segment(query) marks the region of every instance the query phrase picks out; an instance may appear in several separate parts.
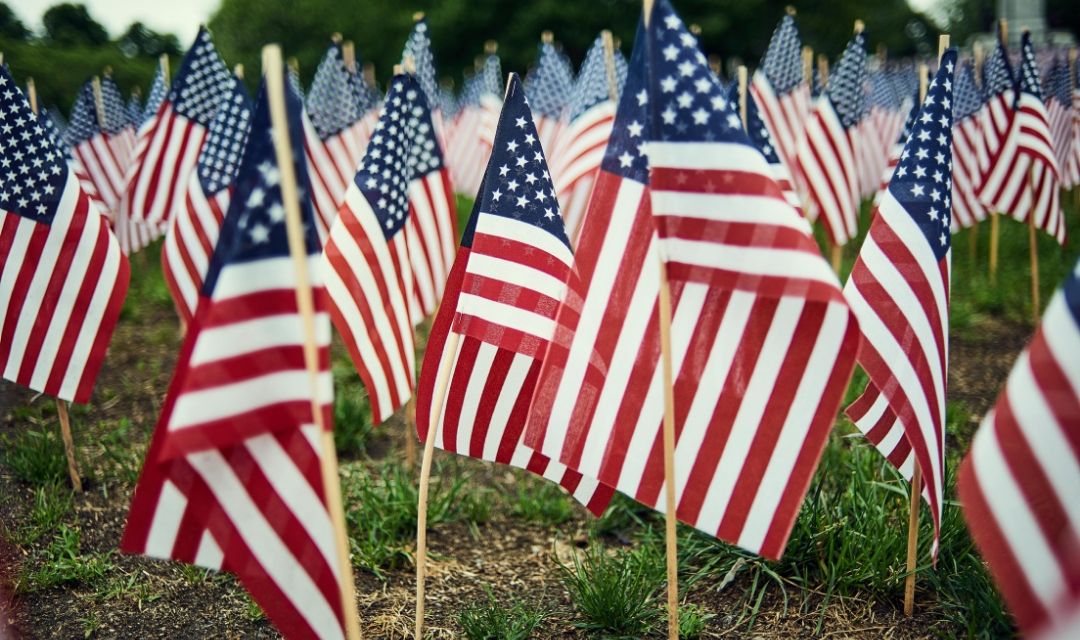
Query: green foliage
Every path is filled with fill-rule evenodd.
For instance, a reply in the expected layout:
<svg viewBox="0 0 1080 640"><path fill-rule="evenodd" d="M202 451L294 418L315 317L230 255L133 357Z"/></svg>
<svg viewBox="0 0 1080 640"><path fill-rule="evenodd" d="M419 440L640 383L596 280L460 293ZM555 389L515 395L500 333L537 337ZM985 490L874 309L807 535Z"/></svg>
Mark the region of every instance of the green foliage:
<svg viewBox="0 0 1080 640"><path fill-rule="evenodd" d="M161 34L149 28L141 22L134 22L118 40L118 45L121 51L128 57L140 56L157 60L160 55L178 56L182 54L181 46L176 36L171 34Z"/></svg>
<svg viewBox="0 0 1080 640"><path fill-rule="evenodd" d="M19 428L12 434L0 435L0 462L6 467L21 481L40 486L55 484L67 478L66 459L61 441L54 429L25 429Z"/></svg>
<svg viewBox="0 0 1080 640"><path fill-rule="evenodd" d="M50 44L65 46L88 46L92 47L104 45L108 42L108 34L103 26L90 16L85 4L62 3L53 6L44 12L42 20L45 31L45 38Z"/></svg>
<svg viewBox="0 0 1080 640"><path fill-rule="evenodd" d="M73 501L71 491L65 486L56 483L37 487L34 492L34 499L31 505L26 523L0 523L0 530L5 538L21 546L30 546L46 535L51 534L71 510Z"/></svg>
<svg viewBox="0 0 1080 640"><path fill-rule="evenodd" d="M486 601L469 604L458 614L458 621L462 629L462 636L469 640L525 640L531 637L534 630L549 614L545 611L531 607L516 598L511 598L507 605L495 598L489 587L485 585Z"/></svg>
<svg viewBox="0 0 1080 640"><path fill-rule="evenodd" d="M353 384L338 385L334 401L334 437L336 450L340 456L355 458L364 453L368 443L374 433L369 402L366 392L357 380Z"/></svg>
<svg viewBox="0 0 1080 640"><path fill-rule="evenodd" d="M14 12L6 3L0 2L0 37L16 41L24 41L29 38L30 32L19 18Z"/></svg>
<svg viewBox="0 0 1080 640"><path fill-rule="evenodd" d="M375 474L359 471L346 477L343 488L344 500L354 562L381 578L385 578L384 571L400 567L412 562L416 531L418 494L417 478L409 471L396 463L381 466ZM442 473L437 469L432 473L428 499L427 523L429 528L459 519L461 499L468 476L461 473Z"/></svg>
<svg viewBox="0 0 1080 640"><path fill-rule="evenodd" d="M531 478L522 478L516 486L515 495L511 506L513 515L526 521L551 526L561 524L569 520L573 514L572 498L555 483Z"/></svg>
<svg viewBox="0 0 1080 640"><path fill-rule="evenodd" d="M603 633L604 637L638 638L644 636L661 617L658 595L665 583L665 571L664 556L654 544L643 543L635 548L610 552L595 541L579 555L575 555L570 565L559 563L564 584L576 609L583 619L575 623L580 629Z"/></svg>
<svg viewBox="0 0 1080 640"><path fill-rule="evenodd" d="M30 558L23 561L22 568L16 580L15 591L22 594L45 590L60 585L70 583L93 583L105 576L113 567L111 560L111 553L80 553L80 534L78 530L61 523L53 540L48 546L33 553Z"/></svg>
<svg viewBox="0 0 1080 640"><path fill-rule="evenodd" d="M700 637L705 631L709 621L716 616L708 612L701 606L693 604L685 604L679 606L678 617L678 632L679 638L695 639Z"/></svg>

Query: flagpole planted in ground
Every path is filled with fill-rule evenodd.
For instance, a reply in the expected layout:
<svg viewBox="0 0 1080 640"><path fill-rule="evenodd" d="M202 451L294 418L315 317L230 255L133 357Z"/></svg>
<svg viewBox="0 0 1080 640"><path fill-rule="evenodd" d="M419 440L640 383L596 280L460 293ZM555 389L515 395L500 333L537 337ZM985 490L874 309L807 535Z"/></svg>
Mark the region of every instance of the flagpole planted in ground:
<svg viewBox="0 0 1080 640"><path fill-rule="evenodd" d="M1032 208L1029 214L1028 231L1030 262L1030 270L1033 326L1039 327L1040 316L1039 267L1035 217L1035 203L1033 198ZM1034 180L1031 169L1029 169L1028 178L1029 185L1034 186Z"/></svg>
<svg viewBox="0 0 1080 640"><path fill-rule="evenodd" d="M70 425L70 419L65 402L59 398L55 398L55 403L59 419L61 435L70 479L74 491L81 493L83 489L81 477L76 463L74 441ZM28 100L32 111L36 116L39 112L34 78L28 78L26 82Z"/></svg>
<svg viewBox="0 0 1080 640"><path fill-rule="evenodd" d="M997 212L991 212L991 234L989 252L989 271L990 281L992 284L996 283L999 252L1000 220L1000 214ZM999 22L999 35L1001 42L1007 41L1007 20L1001 19Z"/></svg>
<svg viewBox="0 0 1080 640"><path fill-rule="evenodd" d="M332 431L326 429L318 391L319 368L314 317L314 304L308 271L308 262L300 210L300 198L296 178L287 121L284 78L281 51L277 45L267 45L263 50L263 59L274 138L274 145L279 169L288 241L297 276L296 298L304 332L304 356L309 374L313 418L321 436L322 444L321 467L327 506L334 529L346 637L355 640L361 637L358 617L356 611L355 589L345 525L337 460Z"/></svg>
<svg viewBox="0 0 1080 640"><path fill-rule="evenodd" d="M974 267L976 265L978 257L978 239L980 226L976 220L968 230L968 242L969 260ZM973 44L973 75L981 90L982 89L981 82L984 53L982 46L978 41Z"/></svg>

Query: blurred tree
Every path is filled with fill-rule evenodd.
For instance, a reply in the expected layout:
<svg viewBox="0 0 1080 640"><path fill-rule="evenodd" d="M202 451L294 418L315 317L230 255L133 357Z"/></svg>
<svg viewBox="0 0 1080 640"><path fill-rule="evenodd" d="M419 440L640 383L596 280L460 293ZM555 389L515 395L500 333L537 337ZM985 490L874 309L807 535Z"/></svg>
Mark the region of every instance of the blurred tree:
<svg viewBox="0 0 1080 640"><path fill-rule="evenodd" d="M564 0L415 0L406 4L396 0L224 0L209 23L223 55L230 61L258 66L261 45L273 41L281 43L287 56L297 56L305 83L309 80L332 32L337 31L356 41L359 58L374 63L383 79L398 60L415 10L427 12L440 74L459 79L464 69L472 69L474 57L482 53L484 40L498 40L504 71L525 71L534 63L541 30L549 29L577 65L600 29L611 29L627 54L632 45L641 6L641 0L595 0L571 3ZM855 18L865 19L871 51L883 42L891 55L932 54L936 49L937 29L929 19L913 11L904 0L878 0L871 9L858 0L805 0L798 3L800 27L807 44L832 56L838 55L850 36ZM739 57L754 66L764 51L774 27L790 0L677 0L678 11L686 21L700 25L704 49L725 58Z"/></svg>
<svg viewBox="0 0 1080 640"><path fill-rule="evenodd" d="M178 57L182 52L181 46L176 36L172 34L161 34L150 29L140 22L135 22L128 29L117 41L120 50L129 57L139 56L157 58L163 53Z"/></svg>
<svg viewBox="0 0 1080 640"><path fill-rule="evenodd" d="M99 46L108 43L108 35L103 26L91 17L85 5L80 4L62 3L49 8L44 14L42 19L45 30L45 39L52 43L63 45L76 45Z"/></svg>
<svg viewBox="0 0 1080 640"><path fill-rule="evenodd" d="M14 12L6 3L0 2L0 36L9 39L17 41L25 41L30 37L30 32Z"/></svg>

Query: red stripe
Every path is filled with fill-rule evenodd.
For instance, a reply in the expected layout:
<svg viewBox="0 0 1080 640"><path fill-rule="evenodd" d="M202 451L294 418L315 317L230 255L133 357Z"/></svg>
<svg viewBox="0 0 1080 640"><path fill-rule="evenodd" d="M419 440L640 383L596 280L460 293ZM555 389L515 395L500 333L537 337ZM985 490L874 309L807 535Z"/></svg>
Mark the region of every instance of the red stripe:
<svg viewBox="0 0 1080 640"><path fill-rule="evenodd" d="M2 330L0 330L0 361L6 368L13 343L15 330L22 317L23 306L31 283L38 269L41 253L49 237L50 229L49 225L27 222L33 225L25 253L14 281Z"/></svg>
<svg viewBox="0 0 1080 640"><path fill-rule="evenodd" d="M477 406L469 442L465 444L465 450L458 450L456 441L445 441L447 450L465 454L475 458L483 458L484 444L492 426L492 418L498 400L503 393L514 393L516 398L520 398L523 388L514 389L506 388L507 375L515 356L513 352L501 349L496 353L480 385L482 389ZM500 440L499 454L495 461L506 464L510 461L510 457L502 458L503 445L507 443L505 437ZM475 338L464 336L460 340L479 342ZM461 381L467 389L470 381L468 377ZM495 425L496 429L500 427L505 435L507 425ZM515 442L511 446L509 453L512 457ZM525 395L531 399L531 389ZM469 366L470 379L473 366ZM483 344L476 344L477 351ZM455 430L461 428L456 423Z"/></svg>
<svg viewBox="0 0 1080 640"><path fill-rule="evenodd" d="M533 245L500 236L487 234L478 230L474 235L471 250L474 253L485 255L525 266L553 277L564 282L568 277L570 269L565 263Z"/></svg>

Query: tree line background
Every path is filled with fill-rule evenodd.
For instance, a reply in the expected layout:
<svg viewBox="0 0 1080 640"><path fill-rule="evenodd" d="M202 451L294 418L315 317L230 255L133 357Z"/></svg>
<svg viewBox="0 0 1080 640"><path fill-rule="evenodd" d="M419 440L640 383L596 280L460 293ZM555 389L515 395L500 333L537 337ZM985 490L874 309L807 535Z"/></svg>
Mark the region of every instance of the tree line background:
<svg viewBox="0 0 1080 640"><path fill-rule="evenodd" d="M542 29L552 30L557 41L577 65L600 29L611 29L628 56L641 7L641 0L411 0L223 0L207 23L226 62L258 70L261 47L268 42L279 42L287 55L297 57L305 86L334 31L356 42L358 60L374 63L379 79L385 79L398 59L415 11L424 11L428 16L439 75L460 85L463 72L470 71L486 40L497 40L504 71L525 72L533 62ZM978 32L987 30L994 19L996 0L941 0L933 18L912 10L905 0L797 0L677 0L677 8L686 22L700 26L704 50L727 60L738 58L754 66L764 51L774 27L789 3L795 6L804 43L834 58L844 47L856 18L866 21L870 51L884 45L890 56L932 55L939 32L948 31L959 45ZM163 53L171 57L174 70L186 45L171 34L160 34L137 22L120 34L109 34L82 4L61 3L45 11L41 32L30 31L6 4L0 1L0 50L18 80L34 77L41 103L67 113L80 85L109 65L122 90L148 89L159 56ZM1080 33L1080 14L1073 0L1046 0L1049 28ZM248 73L247 82L254 90L258 73Z"/></svg>

